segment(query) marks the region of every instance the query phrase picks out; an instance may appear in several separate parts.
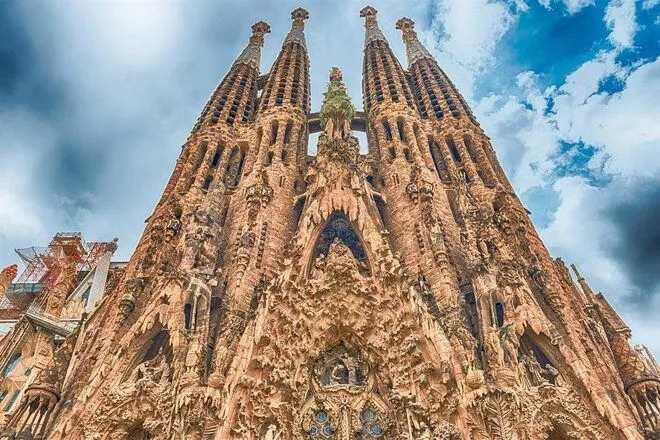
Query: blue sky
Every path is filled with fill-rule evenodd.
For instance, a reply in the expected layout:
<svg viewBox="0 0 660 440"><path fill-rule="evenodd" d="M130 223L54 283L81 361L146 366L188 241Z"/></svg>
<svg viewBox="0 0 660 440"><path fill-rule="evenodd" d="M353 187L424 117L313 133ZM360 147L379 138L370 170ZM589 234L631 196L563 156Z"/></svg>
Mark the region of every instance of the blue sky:
<svg viewBox="0 0 660 440"><path fill-rule="evenodd" d="M0 2L0 266L15 262L14 248L46 244L55 231L82 231L89 240L120 239L119 258L128 258L168 177L180 147L210 93L247 41L252 23L263 18L273 27L263 50L262 71L268 70L290 25L289 11L300 5L311 11L306 31L311 61L313 108L318 108L330 66L341 66L354 102L361 108L360 78L363 25L358 12L365 4L353 0L317 1L94 2L69 0L67 4L33 1ZM660 130L660 0L386 0L370 2L379 10L380 25L404 66L405 52L394 22L403 15L415 19L420 37L461 90L492 140L503 164L552 254L578 265L596 289L608 296L633 329L635 342L645 343L660 354Z"/></svg>

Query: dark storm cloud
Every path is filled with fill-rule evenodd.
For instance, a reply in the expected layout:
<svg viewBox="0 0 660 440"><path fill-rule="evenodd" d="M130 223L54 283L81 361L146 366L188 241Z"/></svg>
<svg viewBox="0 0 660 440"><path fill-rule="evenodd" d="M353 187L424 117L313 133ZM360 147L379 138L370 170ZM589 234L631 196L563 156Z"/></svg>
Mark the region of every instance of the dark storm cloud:
<svg viewBox="0 0 660 440"><path fill-rule="evenodd" d="M614 202L602 213L615 229L616 234L608 239L604 244L605 249L618 261L638 290L638 294L632 299L644 304L648 297L660 292L660 234L660 178L658 179L646 179L628 188L621 194L622 198Z"/></svg>
<svg viewBox="0 0 660 440"><path fill-rule="evenodd" d="M20 25L21 21L16 19L18 15L15 6L7 2L0 4L0 28L2 31L0 41L0 59L2 67L0 70L0 103L4 103L15 97L20 91L24 78L29 77L29 68L30 62L34 57L31 44L23 29Z"/></svg>

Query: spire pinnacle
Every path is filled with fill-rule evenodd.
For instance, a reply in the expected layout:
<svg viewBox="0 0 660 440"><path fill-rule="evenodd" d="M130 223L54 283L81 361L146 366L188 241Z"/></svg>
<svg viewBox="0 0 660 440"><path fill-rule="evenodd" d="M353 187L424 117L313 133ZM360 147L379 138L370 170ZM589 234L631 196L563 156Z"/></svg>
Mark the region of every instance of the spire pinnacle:
<svg viewBox="0 0 660 440"><path fill-rule="evenodd" d="M258 70L260 65L261 49L264 43L264 35L270 32L270 27L265 21L259 21L252 26L252 34L246 47L236 60L234 64L246 64L250 65Z"/></svg>
<svg viewBox="0 0 660 440"><path fill-rule="evenodd" d="M577 278L577 280L584 293L589 299L593 298L594 294L593 290L591 288L586 280L578 270L575 264L571 264L571 267L575 274Z"/></svg>
<svg viewBox="0 0 660 440"><path fill-rule="evenodd" d="M385 37L379 27L376 18L377 10L371 6L367 6L360 11L360 17L365 18L365 26L366 30L365 39L365 46L374 41L379 40L383 41L387 41Z"/></svg>
<svg viewBox="0 0 660 440"><path fill-rule="evenodd" d="M329 77L330 81L322 103L320 114L322 126L326 135L330 138L335 139L343 139L349 137L351 133L350 124L355 112L355 109L351 102L350 97L343 81L341 70L337 67L333 67L330 72Z"/></svg>
<svg viewBox="0 0 660 440"><path fill-rule="evenodd" d="M578 281L584 279L580 272L578 270L575 264L571 264L571 267L576 276Z"/></svg>
<svg viewBox="0 0 660 440"><path fill-rule="evenodd" d="M295 9L291 12L292 24L291 30L286 37L284 41L284 45L290 42L295 42L300 44L306 48L306 42L304 34L304 21L308 19L309 15L308 11L300 7Z"/></svg>
<svg viewBox="0 0 660 440"><path fill-rule="evenodd" d="M425 58L433 58L432 56L419 40L416 31L414 30L415 22L411 19L407 17L403 17L396 22L396 28L402 31L402 37L406 46L407 57L409 66L410 65L414 64L417 60Z"/></svg>

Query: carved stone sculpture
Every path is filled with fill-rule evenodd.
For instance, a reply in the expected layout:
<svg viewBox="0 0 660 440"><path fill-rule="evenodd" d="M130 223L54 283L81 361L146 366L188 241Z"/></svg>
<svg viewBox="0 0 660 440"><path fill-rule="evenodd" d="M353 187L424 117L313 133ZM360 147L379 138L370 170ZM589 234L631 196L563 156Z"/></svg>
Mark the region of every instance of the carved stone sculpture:
<svg viewBox="0 0 660 440"><path fill-rule="evenodd" d="M354 109L340 70L333 68L319 114L311 107L310 66L305 34L306 10L296 8L281 50L269 72L260 72L260 54L269 25L255 22L249 41L208 101L184 145L171 177L129 262L89 315L67 328L57 318L85 288L75 289L87 268L76 254L86 248L79 240L58 255L71 264L46 276L56 281L39 302L47 305L48 317L33 307L0 342L0 366L6 374L34 354L35 380L21 388L25 396L5 415L2 438L65 440L256 440L323 439L472 440L613 439L641 440L660 433L660 374L654 359L629 345L630 331L603 296L593 292L580 274L576 284L564 266L550 257L498 162L493 146L452 81L418 38L411 18L398 20L410 62L406 70L396 58L378 24L376 8L367 6L359 12L365 23L362 112ZM0 288L11 303L13 270L0 273ZM309 133L319 132L315 157L307 152ZM368 145L361 147L351 129L366 131ZM22 371L14 379L34 378Z"/></svg>

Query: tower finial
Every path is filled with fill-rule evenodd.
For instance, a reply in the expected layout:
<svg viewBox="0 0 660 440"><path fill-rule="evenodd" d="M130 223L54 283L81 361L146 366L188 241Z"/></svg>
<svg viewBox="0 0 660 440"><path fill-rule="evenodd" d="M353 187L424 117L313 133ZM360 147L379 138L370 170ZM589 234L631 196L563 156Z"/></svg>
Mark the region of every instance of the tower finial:
<svg viewBox="0 0 660 440"><path fill-rule="evenodd" d="M261 47L263 47L265 34L270 33L270 27L265 21L260 21L252 25L252 34L250 37L248 45L239 56L234 63L239 65L239 63L251 65L258 70L259 68L261 53Z"/></svg>
<svg viewBox="0 0 660 440"><path fill-rule="evenodd" d="M298 7L291 12L291 16L292 20L297 21L303 21L309 18L309 14L308 11L300 7Z"/></svg>
<svg viewBox="0 0 660 440"><path fill-rule="evenodd" d="M326 136L331 139L343 139L348 138L351 134L350 123L355 113L355 109L351 102L350 97L343 81L341 70L337 67L333 67L330 71L328 88L324 95L320 113L321 123Z"/></svg>
<svg viewBox="0 0 660 440"><path fill-rule="evenodd" d="M250 42L262 48L264 40L264 35L271 32L270 26L265 21L260 21L252 25L251 30L252 28L252 35L250 38Z"/></svg>
<svg viewBox="0 0 660 440"><path fill-rule="evenodd" d="M365 46L374 41L378 40L387 41L382 32L378 26L378 23L376 18L377 14L377 10L371 6L365 6L360 12L361 17L365 18L366 35L365 36Z"/></svg>
<svg viewBox="0 0 660 440"><path fill-rule="evenodd" d="M583 291L583 292L587 297L590 302L595 295L593 291L586 280L578 270L575 264L571 264L571 267L575 274L577 278L578 283Z"/></svg>
<svg viewBox="0 0 660 440"><path fill-rule="evenodd" d="M304 21L308 19L309 15L308 11L300 7L295 9L291 13L291 19L293 20L291 30L288 34L284 41L284 45L290 42L296 42L306 47L306 43L304 33Z"/></svg>
<svg viewBox="0 0 660 440"><path fill-rule="evenodd" d="M402 31L402 37L406 46L407 57L408 59L408 64L411 65L418 60L424 58L433 58L432 56L419 40L416 31L414 30L415 22L411 19L407 17L401 17L396 23L396 28Z"/></svg>

